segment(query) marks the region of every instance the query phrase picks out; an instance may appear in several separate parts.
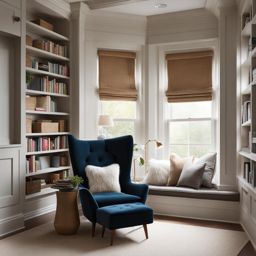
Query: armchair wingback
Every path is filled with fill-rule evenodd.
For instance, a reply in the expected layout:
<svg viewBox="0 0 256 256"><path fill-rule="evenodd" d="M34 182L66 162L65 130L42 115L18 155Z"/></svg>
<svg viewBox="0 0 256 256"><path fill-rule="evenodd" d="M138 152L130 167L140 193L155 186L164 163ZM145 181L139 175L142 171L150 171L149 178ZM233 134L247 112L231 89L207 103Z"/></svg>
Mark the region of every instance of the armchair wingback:
<svg viewBox="0 0 256 256"><path fill-rule="evenodd" d="M145 203L148 191L148 186L144 184L133 184L130 177L133 149L133 139L130 135L121 137L103 140L97 140L85 141L76 139L72 134L68 136L70 156L74 174L83 177L85 183L80 188L79 192L80 194L80 198L84 214L92 223L96 222L96 208L114 204L128 203L135 202L140 202ZM119 180L121 188L121 193L115 192L104 192L92 194L90 193L89 188L88 179L86 175L85 169L87 165L91 165L103 167L115 163L119 164L120 170Z"/></svg>

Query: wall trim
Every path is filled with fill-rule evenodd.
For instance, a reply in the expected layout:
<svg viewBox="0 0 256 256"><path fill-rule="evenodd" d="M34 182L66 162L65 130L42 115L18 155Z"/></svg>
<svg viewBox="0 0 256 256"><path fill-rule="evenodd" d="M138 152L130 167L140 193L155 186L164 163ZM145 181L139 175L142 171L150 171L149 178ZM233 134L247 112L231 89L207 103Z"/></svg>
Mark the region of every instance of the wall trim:
<svg viewBox="0 0 256 256"><path fill-rule="evenodd" d="M198 219L205 220L226 222L235 223L240 223L240 209L239 202L223 201L214 200L196 199L191 198L171 197L149 195L148 197L147 204L152 207L156 214L163 215L178 217L183 217L193 219Z"/></svg>
<svg viewBox="0 0 256 256"><path fill-rule="evenodd" d="M42 216L42 215L50 213L56 210L56 204L51 204L48 206L44 207L34 210L28 212L24 214L24 217L25 221L36 217Z"/></svg>
<svg viewBox="0 0 256 256"><path fill-rule="evenodd" d="M0 229L1 231L0 238L2 238L9 234L16 232L25 228L24 225L24 215L21 213L19 213L19 214L8 217L0 220Z"/></svg>

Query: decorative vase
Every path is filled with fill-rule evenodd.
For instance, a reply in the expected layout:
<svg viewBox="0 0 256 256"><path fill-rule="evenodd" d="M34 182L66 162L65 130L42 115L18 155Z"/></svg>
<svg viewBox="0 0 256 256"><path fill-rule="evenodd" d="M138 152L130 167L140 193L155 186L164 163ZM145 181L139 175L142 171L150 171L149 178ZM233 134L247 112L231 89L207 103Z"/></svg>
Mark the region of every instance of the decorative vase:
<svg viewBox="0 0 256 256"><path fill-rule="evenodd" d="M56 192L57 200L57 207L55 217L54 225L55 229L58 234L66 235L70 235L75 234L78 230L80 223L78 208L77 203L77 191L69 191L65 192L61 191L57 191L59 192Z"/></svg>

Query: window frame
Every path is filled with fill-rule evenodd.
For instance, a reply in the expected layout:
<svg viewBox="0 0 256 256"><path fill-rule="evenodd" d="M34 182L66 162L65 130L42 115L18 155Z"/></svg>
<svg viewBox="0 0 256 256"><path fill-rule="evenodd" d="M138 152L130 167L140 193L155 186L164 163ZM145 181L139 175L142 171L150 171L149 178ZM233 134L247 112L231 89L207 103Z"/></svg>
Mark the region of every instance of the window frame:
<svg viewBox="0 0 256 256"><path fill-rule="evenodd" d="M212 49L214 54L213 55L212 73L213 85L212 109L212 113L211 117L212 121L212 150L216 152L219 159L219 149L220 145L219 138L219 123L220 121L218 117L220 109L219 108L219 76L217 71L218 69L218 51L219 47L217 39L212 39L206 41L202 40L198 40L187 42L182 42L174 43L166 45L159 46L158 51L158 68L159 72L158 83L158 124L157 131L158 139L162 141L166 145L162 150L157 152L158 153L154 156L160 159L169 159L170 154L169 139L169 120L170 122L169 108L167 100L165 93L168 88L167 65L165 58L166 54L170 53L186 51L198 51L208 49ZM217 165L216 170L219 174L219 163L217 160Z"/></svg>

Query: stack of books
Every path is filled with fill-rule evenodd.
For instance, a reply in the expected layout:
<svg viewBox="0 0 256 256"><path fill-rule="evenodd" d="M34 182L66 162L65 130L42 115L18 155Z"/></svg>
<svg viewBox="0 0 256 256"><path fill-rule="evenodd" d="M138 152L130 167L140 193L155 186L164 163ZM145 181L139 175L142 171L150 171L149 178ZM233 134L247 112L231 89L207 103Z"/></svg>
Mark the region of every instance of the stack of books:
<svg viewBox="0 0 256 256"><path fill-rule="evenodd" d="M72 180L67 179L65 180L58 180L55 184L51 186L51 188L58 189L61 191L71 191L75 188L74 187L71 181Z"/></svg>

